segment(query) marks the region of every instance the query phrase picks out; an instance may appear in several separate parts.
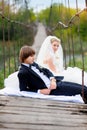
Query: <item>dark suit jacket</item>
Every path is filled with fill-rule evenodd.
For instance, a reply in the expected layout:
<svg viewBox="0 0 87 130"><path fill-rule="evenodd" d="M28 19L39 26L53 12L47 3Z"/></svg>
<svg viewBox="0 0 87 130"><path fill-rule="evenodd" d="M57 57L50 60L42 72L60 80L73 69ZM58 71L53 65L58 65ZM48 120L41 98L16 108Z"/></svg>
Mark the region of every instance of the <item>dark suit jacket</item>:
<svg viewBox="0 0 87 130"><path fill-rule="evenodd" d="M21 65L21 66L19 70L18 76L19 80L20 91L30 91L37 92L38 89L42 89L47 88L45 84L38 74L37 74L30 68L22 64ZM40 68L37 63L34 63L36 67L37 65L38 69L42 70L44 73L48 78L53 77L55 76L47 69L45 68Z"/></svg>

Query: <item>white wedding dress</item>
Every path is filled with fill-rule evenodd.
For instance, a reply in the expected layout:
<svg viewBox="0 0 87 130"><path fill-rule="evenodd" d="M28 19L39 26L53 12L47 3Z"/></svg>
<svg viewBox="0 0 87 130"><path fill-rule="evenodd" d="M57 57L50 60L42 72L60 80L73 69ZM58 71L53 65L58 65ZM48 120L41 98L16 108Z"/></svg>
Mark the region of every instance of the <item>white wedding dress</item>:
<svg viewBox="0 0 87 130"><path fill-rule="evenodd" d="M55 64L56 69L58 72L59 73L55 73L51 70L54 74L55 75L60 76L64 76L63 82L64 81L74 82L77 83L82 84L82 70L80 68L76 67L67 67L67 69L64 69L63 64L63 50L61 44L59 46L57 51L56 52L56 53L53 52L50 40L53 38L60 40L56 37L54 36L48 36L44 41L42 45L38 54L37 60L36 62L42 66L47 68L50 69L45 63L44 65L44 59L48 58L50 56L53 60L54 66ZM84 73L84 85L86 85L87 87L87 74L85 71Z"/></svg>

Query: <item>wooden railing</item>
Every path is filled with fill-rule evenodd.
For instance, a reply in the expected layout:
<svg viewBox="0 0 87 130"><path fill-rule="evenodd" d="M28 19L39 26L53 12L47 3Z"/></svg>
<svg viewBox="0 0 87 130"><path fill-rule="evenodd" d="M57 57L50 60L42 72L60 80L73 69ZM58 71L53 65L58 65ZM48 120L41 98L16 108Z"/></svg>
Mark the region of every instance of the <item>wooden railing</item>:
<svg viewBox="0 0 87 130"><path fill-rule="evenodd" d="M4 1L2 0L2 6L0 8L0 89L2 86L3 88L4 80L7 76L13 72L16 72L14 71L18 70L19 62L19 51L20 47L24 44L27 44L32 45L34 38L36 26L34 23L27 23L27 24L18 20L15 20L10 17L10 12L8 7L7 16L5 10L4 11L5 6L4 8L4 3L3 3Z"/></svg>

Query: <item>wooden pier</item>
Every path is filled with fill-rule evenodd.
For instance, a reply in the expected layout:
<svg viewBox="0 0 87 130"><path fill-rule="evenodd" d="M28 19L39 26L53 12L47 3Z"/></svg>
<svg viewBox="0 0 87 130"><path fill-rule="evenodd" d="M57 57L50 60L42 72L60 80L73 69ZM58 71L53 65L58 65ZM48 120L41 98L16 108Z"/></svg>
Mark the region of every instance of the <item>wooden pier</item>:
<svg viewBox="0 0 87 130"><path fill-rule="evenodd" d="M72 103L56 101L43 99L30 98L20 97L4 96L0 96L0 130L38 130L65 130L63 129L70 130L87 130L87 105L83 104L76 103Z"/></svg>

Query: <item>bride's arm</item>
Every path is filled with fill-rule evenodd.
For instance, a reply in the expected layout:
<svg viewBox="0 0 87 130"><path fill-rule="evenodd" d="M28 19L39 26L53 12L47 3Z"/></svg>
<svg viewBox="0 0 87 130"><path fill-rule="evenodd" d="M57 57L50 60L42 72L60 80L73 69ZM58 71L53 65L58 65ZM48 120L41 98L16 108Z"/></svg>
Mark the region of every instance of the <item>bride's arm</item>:
<svg viewBox="0 0 87 130"><path fill-rule="evenodd" d="M54 65L53 58L51 56L47 57L44 61L44 64L47 64L48 68L54 72L56 73L57 71L56 70L56 66Z"/></svg>

